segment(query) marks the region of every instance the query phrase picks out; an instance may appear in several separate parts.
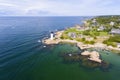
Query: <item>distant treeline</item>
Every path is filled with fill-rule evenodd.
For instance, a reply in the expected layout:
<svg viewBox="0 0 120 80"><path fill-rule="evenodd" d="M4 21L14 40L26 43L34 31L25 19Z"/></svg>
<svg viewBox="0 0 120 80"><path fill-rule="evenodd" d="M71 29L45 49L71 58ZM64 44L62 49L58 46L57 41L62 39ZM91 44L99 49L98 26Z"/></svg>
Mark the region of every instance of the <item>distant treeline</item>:
<svg viewBox="0 0 120 80"><path fill-rule="evenodd" d="M120 28L120 15L112 16L113 15L109 16L97 16L87 21L91 24L90 25L94 22L91 22L95 19L98 25L102 25L107 28ZM110 26L110 22L114 22L114 26Z"/></svg>

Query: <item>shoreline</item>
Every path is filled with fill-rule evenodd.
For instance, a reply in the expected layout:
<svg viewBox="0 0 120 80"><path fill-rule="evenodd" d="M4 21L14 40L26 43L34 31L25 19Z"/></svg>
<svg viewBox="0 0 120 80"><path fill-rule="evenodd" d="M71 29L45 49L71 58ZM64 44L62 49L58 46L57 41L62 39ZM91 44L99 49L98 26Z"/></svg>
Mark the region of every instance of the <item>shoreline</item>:
<svg viewBox="0 0 120 80"><path fill-rule="evenodd" d="M58 44L62 42L65 43L72 43L76 44L76 46L82 50L84 49L97 48L103 49L106 50L112 50L110 51L114 50L120 52L120 48L116 48L111 46L108 46L102 43L97 43L90 45L92 44L84 44L83 42L79 42L75 40L66 39L62 39L60 38L62 34L64 31L65 30L61 31L57 31L55 34L55 37L51 39L51 38L46 39L42 40L43 43L49 45L53 45L51 44L55 45L53 44ZM100 59L100 54L96 51L90 52L86 50L87 51L85 51L80 54L84 56L85 55L89 56L88 60L90 60L98 63L102 63L102 59Z"/></svg>
<svg viewBox="0 0 120 80"><path fill-rule="evenodd" d="M77 46L81 49L95 48L99 48L107 50L111 50L120 51L120 48L110 46L106 46L108 45L102 43L88 44L84 44L83 42L79 42L75 40L65 39L60 39L60 37L64 31L64 30L60 31L59 31L55 33L55 37L56 39L51 40L50 38L42 40L43 43L48 45L55 44L59 44L60 42L67 43L72 43L77 44Z"/></svg>
<svg viewBox="0 0 120 80"><path fill-rule="evenodd" d="M86 46L82 43L74 40L65 39L67 40L60 40L62 39L56 40L47 39L43 41L45 42L44 43L48 45L57 44L62 43L60 42L68 43L72 43L76 44L78 48L82 49L86 49L94 47L92 46ZM102 61L104 60L100 59L100 54L96 51L91 52L87 51L85 51L80 54L83 56L89 56L88 59L88 60L93 61L98 63L102 63ZM70 57L72 55L71 53Z"/></svg>

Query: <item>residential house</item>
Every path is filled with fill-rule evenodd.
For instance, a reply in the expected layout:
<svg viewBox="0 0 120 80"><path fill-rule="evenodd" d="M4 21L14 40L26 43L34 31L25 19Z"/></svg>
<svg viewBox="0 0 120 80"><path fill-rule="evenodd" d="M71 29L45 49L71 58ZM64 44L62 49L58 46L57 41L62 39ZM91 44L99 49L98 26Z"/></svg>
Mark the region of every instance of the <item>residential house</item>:
<svg viewBox="0 0 120 80"><path fill-rule="evenodd" d="M110 25L113 26L114 26L115 22L112 22L111 20Z"/></svg>
<svg viewBox="0 0 120 80"><path fill-rule="evenodd" d="M101 31L105 29L106 28L102 25L96 30Z"/></svg>
<svg viewBox="0 0 120 80"><path fill-rule="evenodd" d="M72 32L70 32L69 31L68 36L72 38L76 38L77 37L76 33Z"/></svg>
<svg viewBox="0 0 120 80"><path fill-rule="evenodd" d="M96 19L93 19L92 22L93 23L92 26L97 26L98 23L97 23Z"/></svg>
<svg viewBox="0 0 120 80"><path fill-rule="evenodd" d="M83 31L87 29L87 28L84 27L86 26L75 25L75 28L78 30Z"/></svg>
<svg viewBox="0 0 120 80"><path fill-rule="evenodd" d="M120 43L117 43L117 47L120 48Z"/></svg>
<svg viewBox="0 0 120 80"><path fill-rule="evenodd" d="M120 34L120 29L111 29L110 34Z"/></svg>

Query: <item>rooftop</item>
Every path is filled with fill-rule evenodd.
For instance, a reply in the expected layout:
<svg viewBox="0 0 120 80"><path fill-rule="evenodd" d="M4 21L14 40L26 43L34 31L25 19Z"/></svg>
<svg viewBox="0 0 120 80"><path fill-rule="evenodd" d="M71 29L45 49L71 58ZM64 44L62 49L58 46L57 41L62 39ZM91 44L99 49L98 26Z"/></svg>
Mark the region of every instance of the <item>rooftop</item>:
<svg viewBox="0 0 120 80"><path fill-rule="evenodd" d="M115 34L120 34L120 29L112 29L110 33Z"/></svg>

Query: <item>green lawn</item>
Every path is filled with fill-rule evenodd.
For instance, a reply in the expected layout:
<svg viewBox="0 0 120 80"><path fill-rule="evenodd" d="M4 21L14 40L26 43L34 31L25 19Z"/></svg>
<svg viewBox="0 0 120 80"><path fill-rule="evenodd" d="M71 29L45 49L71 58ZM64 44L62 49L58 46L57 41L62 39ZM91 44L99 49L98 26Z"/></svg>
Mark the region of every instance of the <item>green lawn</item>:
<svg viewBox="0 0 120 80"><path fill-rule="evenodd" d="M100 36L108 36L109 35L108 32L99 32L100 34Z"/></svg>

